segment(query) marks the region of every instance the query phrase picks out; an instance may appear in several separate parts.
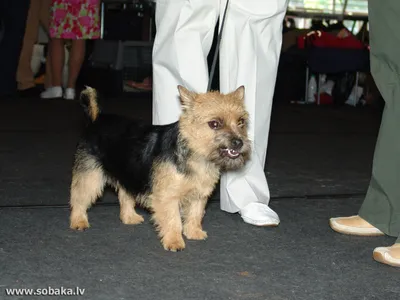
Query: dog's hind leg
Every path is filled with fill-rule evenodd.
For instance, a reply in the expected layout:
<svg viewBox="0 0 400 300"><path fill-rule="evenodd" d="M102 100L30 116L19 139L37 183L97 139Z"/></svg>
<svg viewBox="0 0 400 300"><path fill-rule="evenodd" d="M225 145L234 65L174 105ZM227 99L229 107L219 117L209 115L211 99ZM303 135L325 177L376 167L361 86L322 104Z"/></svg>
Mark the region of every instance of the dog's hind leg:
<svg viewBox="0 0 400 300"><path fill-rule="evenodd" d="M86 230L89 226L87 211L102 193L106 182L103 172L100 168L92 168L94 169L81 171L75 170L73 175L71 187L71 193L70 204L71 208L70 223L70 228L77 230Z"/></svg>
<svg viewBox="0 0 400 300"><path fill-rule="evenodd" d="M118 189L118 196L120 204L120 218L123 224L139 224L143 222L144 218L135 211L135 200L123 187L119 186Z"/></svg>

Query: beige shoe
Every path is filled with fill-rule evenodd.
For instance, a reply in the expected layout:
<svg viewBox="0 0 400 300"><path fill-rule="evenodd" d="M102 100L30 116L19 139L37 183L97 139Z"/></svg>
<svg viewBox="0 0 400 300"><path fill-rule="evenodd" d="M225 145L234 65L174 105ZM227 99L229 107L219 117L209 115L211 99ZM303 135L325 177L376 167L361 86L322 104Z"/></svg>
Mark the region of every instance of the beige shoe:
<svg viewBox="0 0 400 300"><path fill-rule="evenodd" d="M373 252L373 258L378 262L389 265L395 267L400 267L400 243L397 243L390 247L380 247L376 248Z"/></svg>
<svg viewBox="0 0 400 300"><path fill-rule="evenodd" d="M330 218L330 227L335 231L343 234L361 236L380 236L384 235L384 233L360 217L361 216L355 215L357 216L346 217Z"/></svg>

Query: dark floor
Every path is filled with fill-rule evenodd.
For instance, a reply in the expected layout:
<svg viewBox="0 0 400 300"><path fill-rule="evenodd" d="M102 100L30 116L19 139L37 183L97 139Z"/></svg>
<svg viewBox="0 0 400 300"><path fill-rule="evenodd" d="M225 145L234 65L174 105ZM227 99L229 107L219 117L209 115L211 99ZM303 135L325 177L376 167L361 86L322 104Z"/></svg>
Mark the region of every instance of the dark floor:
<svg viewBox="0 0 400 300"><path fill-rule="evenodd" d="M282 223L278 228L257 228L243 223L239 216L220 212L217 200L210 203L203 224L209 235L208 241L188 242L186 251L172 254L163 250L149 221L149 217L144 211L146 222L134 228L119 223L116 195L109 193L89 212L92 228L82 234L68 230L68 212L67 208L72 157L82 122L80 107L75 103L64 101L41 101L32 99L0 103L0 289L13 288L73 288L77 286L86 290L81 299L109 300L126 299L258 299L278 300L383 299L400 299L399 270L373 262L372 255L373 247L393 244L394 239L386 237L374 238L349 237L334 233L327 224L329 217L356 213L368 185L374 146L379 125L379 112L369 109L313 107L280 105L274 108L267 165L266 169L272 196L271 207L279 213ZM147 97L130 97L123 99L107 99L104 104L106 110L142 118L149 123L151 112L151 103ZM4 292L0 291L0 299L30 299L21 297L6 297Z"/></svg>

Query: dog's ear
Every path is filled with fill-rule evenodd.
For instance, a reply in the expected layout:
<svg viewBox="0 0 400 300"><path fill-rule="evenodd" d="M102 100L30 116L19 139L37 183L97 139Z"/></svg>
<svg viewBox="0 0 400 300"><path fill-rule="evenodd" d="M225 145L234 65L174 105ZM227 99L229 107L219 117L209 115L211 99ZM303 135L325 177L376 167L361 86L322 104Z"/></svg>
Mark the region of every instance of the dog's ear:
<svg viewBox="0 0 400 300"><path fill-rule="evenodd" d="M193 102L197 95L197 94L191 91L180 85L178 85L178 88L180 96L180 101L183 109L185 109L191 106Z"/></svg>
<svg viewBox="0 0 400 300"><path fill-rule="evenodd" d="M242 85L233 92L232 91L232 96L239 100L242 100L243 102L245 95L245 87Z"/></svg>

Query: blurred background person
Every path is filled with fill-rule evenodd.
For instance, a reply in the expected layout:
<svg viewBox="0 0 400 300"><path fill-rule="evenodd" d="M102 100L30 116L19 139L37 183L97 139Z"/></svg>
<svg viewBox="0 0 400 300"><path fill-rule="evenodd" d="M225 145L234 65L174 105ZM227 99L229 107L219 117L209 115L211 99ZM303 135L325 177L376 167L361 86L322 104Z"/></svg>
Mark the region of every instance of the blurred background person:
<svg viewBox="0 0 400 300"><path fill-rule="evenodd" d="M41 98L62 98L70 100L75 99L75 93L76 82L80 72L85 56L86 40L91 39L100 39L100 0L51 0L50 17L50 25L49 29L51 41L49 46L52 71L52 75L51 80L52 86L47 88L41 95ZM68 79L65 91L63 91L63 72L65 56L65 45L70 39L71 45L68 66Z"/></svg>
<svg viewBox="0 0 400 300"><path fill-rule="evenodd" d="M38 40L39 29L40 24L48 35L49 30L50 8L51 0L31 0L26 23L24 38L17 71L17 79L19 95L21 96L32 97L38 96L40 92L36 86L35 81L35 75L32 69L31 65L34 47ZM44 85L46 89L51 86L51 66L49 57L46 58L46 71Z"/></svg>

